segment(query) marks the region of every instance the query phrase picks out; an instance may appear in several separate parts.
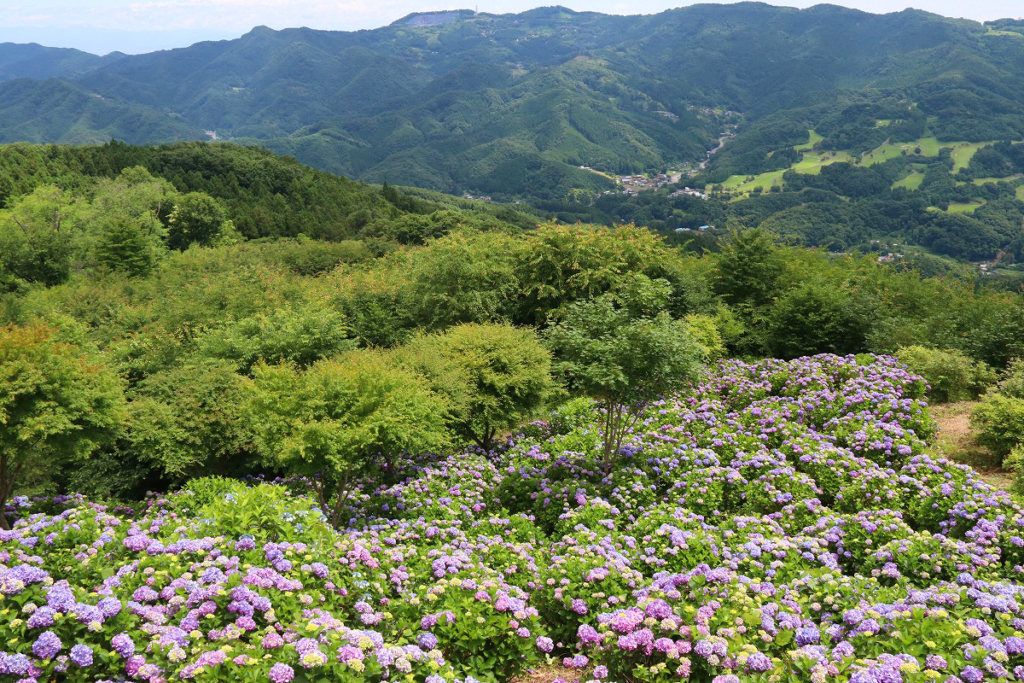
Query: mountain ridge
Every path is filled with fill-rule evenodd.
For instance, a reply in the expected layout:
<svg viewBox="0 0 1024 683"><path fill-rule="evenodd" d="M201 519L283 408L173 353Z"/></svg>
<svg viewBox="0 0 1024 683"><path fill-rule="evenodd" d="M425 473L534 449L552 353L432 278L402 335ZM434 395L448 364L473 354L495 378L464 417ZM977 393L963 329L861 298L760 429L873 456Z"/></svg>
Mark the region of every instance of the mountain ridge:
<svg viewBox="0 0 1024 683"><path fill-rule="evenodd" d="M918 110L941 139L954 139L957 129L982 129L989 140L1024 134L1024 81L1013 66L1024 59L1024 44L985 24L913 10L878 15L826 4L800 10L748 2L731 5L695 5L650 15L615 16L548 6L505 16L457 10L414 13L378 29L347 32L257 27L234 40L200 42L187 48L118 57L101 64L68 52L50 56L52 74L67 83L64 125L39 125L30 113L0 117L0 140L42 142L112 137L138 143L204 138L212 130L218 138L264 146L336 173L456 193L468 191L552 199L611 189L611 181L579 167L592 167L613 175L656 170L701 160L722 134L724 110L743 113L736 149L763 132L774 116L802 119L798 127L774 129L769 136L788 138L819 125L854 95L868 101L905 100ZM115 123L91 127L74 88L97 94L115 110L100 117ZM116 123L127 106L154 125L122 128ZM722 170L738 156L728 147L708 163ZM737 172L759 172L773 149L757 147L758 163ZM37 77L39 90L55 90Z"/></svg>

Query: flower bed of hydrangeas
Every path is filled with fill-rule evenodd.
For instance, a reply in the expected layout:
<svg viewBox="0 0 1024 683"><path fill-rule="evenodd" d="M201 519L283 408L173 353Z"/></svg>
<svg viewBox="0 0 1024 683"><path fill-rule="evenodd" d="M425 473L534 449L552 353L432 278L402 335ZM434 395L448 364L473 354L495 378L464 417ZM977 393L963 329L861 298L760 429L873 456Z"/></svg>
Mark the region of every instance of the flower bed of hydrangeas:
<svg viewBox="0 0 1024 683"><path fill-rule="evenodd" d="M720 362L691 391L651 407L610 471L603 469L595 412L580 404L526 428L500 455L467 454L405 463L408 479L389 487L352 493L347 530L331 530L311 500L282 486L203 480L176 494L152 497L137 510L101 506L77 497L15 502L13 531L0 531L0 681L330 681L385 680L425 683L505 681L543 662L558 662L588 681L846 681L862 683L1024 680L1024 510L965 467L927 456L936 429L922 400L925 384L888 358L821 356L788 362Z"/></svg>

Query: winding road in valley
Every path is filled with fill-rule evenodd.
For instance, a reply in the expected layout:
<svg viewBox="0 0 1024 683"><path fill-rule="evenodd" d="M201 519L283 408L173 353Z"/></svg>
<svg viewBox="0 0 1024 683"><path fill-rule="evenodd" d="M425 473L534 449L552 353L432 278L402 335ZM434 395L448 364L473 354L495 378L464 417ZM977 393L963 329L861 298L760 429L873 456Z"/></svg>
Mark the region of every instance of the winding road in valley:
<svg viewBox="0 0 1024 683"><path fill-rule="evenodd" d="M717 147L708 151L707 158L698 165L698 169L703 170L710 160L712 156L723 148L728 140L735 135L731 133L727 133L719 137L719 143Z"/></svg>

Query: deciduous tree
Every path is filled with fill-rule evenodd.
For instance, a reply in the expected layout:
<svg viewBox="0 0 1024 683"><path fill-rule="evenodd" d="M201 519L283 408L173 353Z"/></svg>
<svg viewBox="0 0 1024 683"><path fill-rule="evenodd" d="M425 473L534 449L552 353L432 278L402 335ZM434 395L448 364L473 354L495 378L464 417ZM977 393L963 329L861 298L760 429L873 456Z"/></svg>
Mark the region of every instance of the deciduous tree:
<svg viewBox="0 0 1024 683"><path fill-rule="evenodd" d="M532 330L497 324L468 324L458 326L442 334L421 336L395 352L400 362L427 376L435 389L449 397L451 421L454 431L461 436L472 440L485 450L493 448L495 439L502 431L514 429L537 414L554 388L551 372L551 356Z"/></svg>
<svg viewBox="0 0 1024 683"><path fill-rule="evenodd" d="M653 400L683 386L696 375L701 363L701 349L691 336L684 321L671 318L664 308L672 290L667 282L636 275L624 285L593 300L571 304L559 322L548 330L546 335L556 358L556 366L576 389L600 400L604 409L604 456L606 468L610 468L628 433L639 421L647 405Z"/></svg>
<svg viewBox="0 0 1024 683"><path fill-rule="evenodd" d="M71 461L89 456L99 447L113 440L121 427L124 413L124 394L118 377L75 346L56 340L54 330L41 326L0 328L0 527L8 528L8 521L2 512L20 477L29 469L56 469Z"/></svg>
<svg viewBox="0 0 1024 683"><path fill-rule="evenodd" d="M448 442L444 401L429 389L425 380L410 371L395 366L381 352L364 350L346 353L334 359L321 361L304 371L288 364L255 366L248 407L249 420L255 435L257 445L265 457L290 472L312 478L324 512L335 526L339 524L348 485L357 475L369 473L379 456L384 462L385 475L396 474L396 459L404 452L420 453L444 447Z"/></svg>

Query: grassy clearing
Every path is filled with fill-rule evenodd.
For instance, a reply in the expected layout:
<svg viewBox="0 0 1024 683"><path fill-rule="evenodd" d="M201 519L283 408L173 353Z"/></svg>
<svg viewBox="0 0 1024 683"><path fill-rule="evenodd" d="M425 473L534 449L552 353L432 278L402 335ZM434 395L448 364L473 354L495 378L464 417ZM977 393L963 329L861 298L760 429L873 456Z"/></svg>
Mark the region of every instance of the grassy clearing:
<svg viewBox="0 0 1024 683"><path fill-rule="evenodd" d="M909 155L915 148L914 143L886 143L863 155L860 165L871 166L900 156L905 153Z"/></svg>
<svg viewBox="0 0 1024 683"><path fill-rule="evenodd" d="M581 166L580 169L599 175L613 181L617 181L618 177L606 172L602 171L589 167L585 167Z"/></svg>
<svg viewBox="0 0 1024 683"><path fill-rule="evenodd" d="M972 466L986 482L1003 490L1008 490L1013 481L1013 474L999 467L998 459L989 451L977 443L976 434L971 427L969 419L970 412L979 402L961 402L931 406L930 410L939 427L939 435L931 450L936 457L943 457Z"/></svg>
<svg viewBox="0 0 1024 683"><path fill-rule="evenodd" d="M926 175L922 172L914 170L909 175L904 178L894 182L891 187L894 189L901 187L911 190L918 190Z"/></svg>
<svg viewBox="0 0 1024 683"><path fill-rule="evenodd" d="M983 147L993 143L989 140L988 142L968 143L953 143L954 147L952 155L954 163L953 172L955 173L962 169L967 167L976 152Z"/></svg>
<svg viewBox="0 0 1024 683"><path fill-rule="evenodd" d="M1016 199L1024 201L1024 185L1016 187Z"/></svg>
<svg viewBox="0 0 1024 683"><path fill-rule="evenodd" d="M942 144L934 137L928 137L926 138L921 138L914 143L910 143L913 145L919 146L921 150L920 155L927 157L933 157L938 156L940 149L949 144Z"/></svg>
<svg viewBox="0 0 1024 683"><path fill-rule="evenodd" d="M979 208L984 205L985 201L979 200L975 202L965 203L950 203L947 210L948 213L973 213Z"/></svg>
<svg viewBox="0 0 1024 683"><path fill-rule="evenodd" d="M802 160L794 164L791 168L799 173L814 175L820 174L821 168L830 164L840 162L847 162L851 161L851 157L848 152L840 151L833 154L829 152L813 153L805 153Z"/></svg>
<svg viewBox="0 0 1024 683"><path fill-rule="evenodd" d="M823 136L817 134L815 130L811 129L809 131L809 142L793 147L797 151L808 151L814 148L817 143L823 140Z"/></svg>
<svg viewBox="0 0 1024 683"><path fill-rule="evenodd" d="M783 185L782 176L786 169L776 171L768 172L752 176L732 176L721 184L724 190L736 193L751 193L755 188L760 187L765 191L769 190L773 184Z"/></svg>
<svg viewBox="0 0 1024 683"><path fill-rule="evenodd" d="M1008 182L1024 177L1024 176L1018 174L1016 175L1001 177L991 177L977 178L973 179L972 183L977 186L993 183Z"/></svg>

